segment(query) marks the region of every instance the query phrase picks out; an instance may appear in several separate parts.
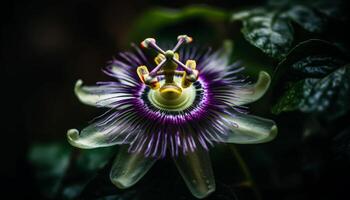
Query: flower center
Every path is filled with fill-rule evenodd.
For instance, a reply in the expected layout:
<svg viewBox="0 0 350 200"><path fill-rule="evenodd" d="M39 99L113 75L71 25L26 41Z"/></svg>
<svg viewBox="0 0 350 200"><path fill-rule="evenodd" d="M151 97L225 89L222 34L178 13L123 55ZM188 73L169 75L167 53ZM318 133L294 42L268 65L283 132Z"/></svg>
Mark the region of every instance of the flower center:
<svg viewBox="0 0 350 200"><path fill-rule="evenodd" d="M155 58L156 67L149 73L147 66L143 65L139 66L136 71L140 79L143 83L151 88L147 97L154 106L160 109L170 111L181 111L191 106L195 100L196 96L196 91L192 84L196 82L200 73L196 68L196 60L187 60L185 64L179 60L179 56L176 52L182 44L191 42L192 38L186 35L181 35L177 37L178 42L173 49L165 51L158 46L154 38L146 38L141 44L142 47L147 48L151 48L158 52L158 54Z"/></svg>
<svg viewBox="0 0 350 200"><path fill-rule="evenodd" d="M185 88L181 88L178 86L182 91L182 92L171 97L169 96L172 96L172 91L166 92L167 96L164 95L164 91L158 90L150 90L148 94L148 98L151 104L161 110L170 111L182 111L188 108L192 105L195 100L196 96L196 88L192 85L189 87ZM174 82L175 82L179 84L181 81L181 77L174 77ZM162 84L166 84L164 79L159 82ZM174 87L171 85L169 85L169 87Z"/></svg>

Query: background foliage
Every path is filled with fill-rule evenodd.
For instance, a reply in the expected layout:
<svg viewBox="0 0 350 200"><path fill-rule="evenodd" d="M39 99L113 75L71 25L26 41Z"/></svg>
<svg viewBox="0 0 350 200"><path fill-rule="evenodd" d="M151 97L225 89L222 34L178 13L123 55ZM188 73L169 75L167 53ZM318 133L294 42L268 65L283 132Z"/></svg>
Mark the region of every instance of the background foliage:
<svg viewBox="0 0 350 200"><path fill-rule="evenodd" d="M80 77L88 83L107 79L99 70L118 51L129 49L130 42L138 43L146 37L157 37L164 43L173 42L177 35L184 33L193 36L197 45L219 47L228 41L233 43L232 61L241 60L246 67L245 72L253 81L260 70L268 71L273 77L272 86L263 98L250 106L252 113L276 120L279 128L279 134L276 140L266 144L252 145L222 145L212 149L211 156L218 189L208 200L248 199L332 199L347 194L350 162L350 149L349 104L350 100L349 29L349 15L345 1L323 0L217 1L163 1L159 0L143 1L77 1L70 2L28 1L24 3L13 1L6 5L2 34L4 87L6 118L2 149L4 165L2 182L6 185L4 189L14 199L23 197L39 199L85 199L126 200L169 199L180 200L195 199L189 193L171 160L159 161L136 186L126 190L116 189L109 181L108 172L118 147L104 148L93 150L81 150L68 146L65 137L66 130L73 127L83 128L91 118L99 114L101 110L81 105L73 95L73 84Z"/></svg>

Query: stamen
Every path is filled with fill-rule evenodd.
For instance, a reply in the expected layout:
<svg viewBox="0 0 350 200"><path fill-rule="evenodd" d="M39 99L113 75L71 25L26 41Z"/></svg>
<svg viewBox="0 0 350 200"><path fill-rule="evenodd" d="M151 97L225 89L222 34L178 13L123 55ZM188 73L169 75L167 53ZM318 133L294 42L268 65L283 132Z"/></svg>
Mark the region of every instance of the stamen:
<svg viewBox="0 0 350 200"><path fill-rule="evenodd" d="M166 59L163 60L151 71L149 75L152 76L156 76L157 74L157 73L166 61Z"/></svg>
<svg viewBox="0 0 350 200"><path fill-rule="evenodd" d="M154 43L150 43L150 46L154 48L157 52L163 54L164 56L165 52L166 51L162 50L154 41Z"/></svg>
<svg viewBox="0 0 350 200"><path fill-rule="evenodd" d="M148 48L150 47L157 51L157 52L163 54L164 56L165 52L165 51L160 48L156 43L156 40L153 38L149 38L145 39L145 40L141 42L141 46L144 48Z"/></svg>
<svg viewBox="0 0 350 200"><path fill-rule="evenodd" d="M146 48L148 48L150 43L155 43L156 42L154 38L146 38L145 40L141 42L141 47Z"/></svg>
<svg viewBox="0 0 350 200"><path fill-rule="evenodd" d="M179 35L177 39L180 40L180 39L184 39L186 42L187 43L191 43L193 40L193 38L186 35Z"/></svg>
<svg viewBox="0 0 350 200"><path fill-rule="evenodd" d="M172 50L173 52L177 51L180 46L185 42L188 43L192 42L193 39L190 37L186 35L179 35L177 39L178 41L178 42Z"/></svg>
<svg viewBox="0 0 350 200"><path fill-rule="evenodd" d="M182 95L183 89L188 87L197 80L198 76L198 72L195 68L195 61L186 60L186 65L179 61L178 54L174 52L183 44L192 42L192 38L186 35L181 35L177 37L178 42L172 50L165 51L158 46L154 38L148 38L141 42L141 46L145 48L149 48L150 47L158 52L159 54L154 61L158 64L149 74L146 66L138 66L137 72L142 82L144 83L154 90L159 90L159 95L171 104L172 101L178 99ZM180 74L182 75L181 88L175 80L173 79ZM164 76L164 81L163 85L159 88L159 82L157 76ZM184 71L177 71L178 66L184 69ZM159 56L165 58L158 59Z"/></svg>
<svg viewBox="0 0 350 200"><path fill-rule="evenodd" d="M171 59L177 64L183 68L186 72L186 73L191 74L193 73L193 70L185 65L181 62L180 61L175 59L176 58Z"/></svg>

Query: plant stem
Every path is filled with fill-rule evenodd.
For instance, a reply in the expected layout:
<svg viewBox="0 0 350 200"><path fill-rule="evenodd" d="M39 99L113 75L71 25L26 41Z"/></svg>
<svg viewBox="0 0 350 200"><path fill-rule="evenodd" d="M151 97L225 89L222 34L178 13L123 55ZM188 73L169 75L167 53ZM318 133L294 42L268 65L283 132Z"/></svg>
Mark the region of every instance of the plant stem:
<svg viewBox="0 0 350 200"><path fill-rule="evenodd" d="M260 193L256 186L255 182L245 162L239 152L235 145L230 145L230 149L237 160L239 167L244 175L245 176L245 180L239 185L242 186L248 187L252 189L257 200L262 200L261 194Z"/></svg>

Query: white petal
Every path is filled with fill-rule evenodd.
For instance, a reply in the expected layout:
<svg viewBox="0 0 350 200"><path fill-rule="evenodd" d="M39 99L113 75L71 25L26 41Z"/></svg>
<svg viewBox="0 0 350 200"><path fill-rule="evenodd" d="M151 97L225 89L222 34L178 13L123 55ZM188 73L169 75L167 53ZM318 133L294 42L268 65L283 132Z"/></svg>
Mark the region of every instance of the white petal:
<svg viewBox="0 0 350 200"><path fill-rule="evenodd" d="M213 172L209 155L209 153L198 145L198 146L193 152L189 152L184 155L182 153L177 157L173 159L179 171L191 193L196 197L201 199L206 197L210 194L215 191L216 187Z"/></svg>
<svg viewBox="0 0 350 200"><path fill-rule="evenodd" d="M111 104L112 103L116 101L121 99L120 94L116 93L109 93L105 91L111 88L107 86L83 86L83 81L79 79L76 83L75 86L74 90L76 95L81 102L88 105L101 107L112 107Z"/></svg>
<svg viewBox="0 0 350 200"><path fill-rule="evenodd" d="M157 160L153 158L146 157L142 154L136 153L128 153L128 146L122 146L115 160L110 173L110 178L113 184L122 189L131 187L139 181L148 171L153 165Z"/></svg>
<svg viewBox="0 0 350 200"><path fill-rule="evenodd" d="M229 129L229 131L224 138L222 138L221 142L241 144L251 144L262 143L270 141L276 137L278 131L275 122L271 120L251 115L244 114L240 113L235 113L234 116L225 116L225 120L226 124Z"/></svg>

